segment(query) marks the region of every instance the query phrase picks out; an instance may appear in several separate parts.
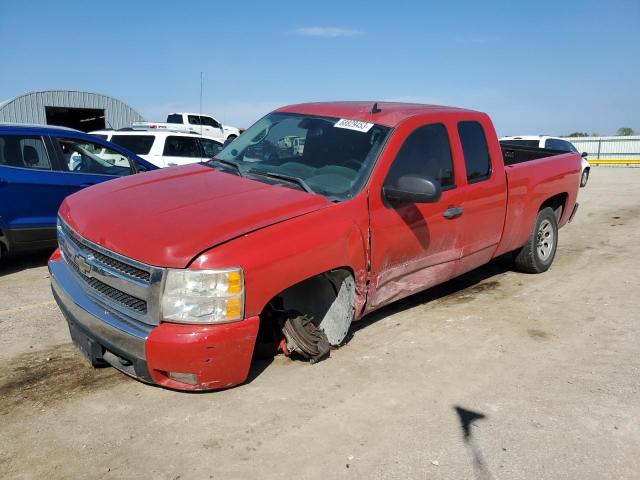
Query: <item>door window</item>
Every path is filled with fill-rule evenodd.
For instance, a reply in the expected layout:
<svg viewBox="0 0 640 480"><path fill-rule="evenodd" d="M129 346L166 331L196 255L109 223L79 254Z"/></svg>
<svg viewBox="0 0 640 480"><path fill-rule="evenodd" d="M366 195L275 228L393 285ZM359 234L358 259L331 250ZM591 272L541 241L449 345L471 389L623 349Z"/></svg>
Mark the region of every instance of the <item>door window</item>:
<svg viewBox="0 0 640 480"><path fill-rule="evenodd" d="M202 156L198 141L199 139L195 137L179 136L168 136L166 140L163 154L164 156L181 157L201 158Z"/></svg>
<svg viewBox="0 0 640 480"><path fill-rule="evenodd" d="M210 139L203 138L200 139L203 149L204 153L204 157L211 158L215 156L222 148L222 144Z"/></svg>
<svg viewBox="0 0 640 480"><path fill-rule="evenodd" d="M390 169L387 178L386 183L394 184L400 176L411 175L425 177L429 177L439 182L444 189L455 187L455 180L449 140L445 126L441 124L432 124L420 127L410 134L403 144Z"/></svg>
<svg viewBox="0 0 640 480"><path fill-rule="evenodd" d="M149 154L156 137L152 135L113 135L111 142L116 144L138 155L145 155Z"/></svg>
<svg viewBox="0 0 640 480"><path fill-rule="evenodd" d="M36 136L5 135L0 137L0 165L5 166L17 167L41 170L51 170L51 163L44 143L42 137Z"/></svg>
<svg viewBox="0 0 640 480"><path fill-rule="evenodd" d="M110 148L106 147L102 145L82 140L63 138L58 138L56 141L60 148L63 159L63 170L78 173L120 176L132 174L131 162L127 156Z"/></svg>
<svg viewBox="0 0 640 480"><path fill-rule="evenodd" d="M188 120L189 124L196 125L201 125L200 118L199 116L195 115L188 115Z"/></svg>
<svg viewBox="0 0 640 480"><path fill-rule="evenodd" d="M200 117L202 125L209 126L216 128L220 128L220 124L212 118L210 117L202 116Z"/></svg>
<svg viewBox="0 0 640 480"><path fill-rule="evenodd" d="M458 123L458 130L463 150L467 175L467 181L471 183L490 178L491 173L491 164L486 137L480 123L473 121L466 121Z"/></svg>

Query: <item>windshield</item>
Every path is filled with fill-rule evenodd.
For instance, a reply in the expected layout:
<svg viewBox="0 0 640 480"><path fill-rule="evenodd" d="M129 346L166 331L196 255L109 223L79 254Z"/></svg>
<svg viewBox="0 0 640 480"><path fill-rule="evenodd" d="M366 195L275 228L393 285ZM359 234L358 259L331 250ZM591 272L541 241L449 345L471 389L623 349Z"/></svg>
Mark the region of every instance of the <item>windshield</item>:
<svg viewBox="0 0 640 480"><path fill-rule="evenodd" d="M391 128L370 123L289 113L274 112L264 117L221 151L207 165L269 183L275 183L303 189L326 196L333 200L345 200L355 195L366 181ZM238 168L230 168L234 163Z"/></svg>

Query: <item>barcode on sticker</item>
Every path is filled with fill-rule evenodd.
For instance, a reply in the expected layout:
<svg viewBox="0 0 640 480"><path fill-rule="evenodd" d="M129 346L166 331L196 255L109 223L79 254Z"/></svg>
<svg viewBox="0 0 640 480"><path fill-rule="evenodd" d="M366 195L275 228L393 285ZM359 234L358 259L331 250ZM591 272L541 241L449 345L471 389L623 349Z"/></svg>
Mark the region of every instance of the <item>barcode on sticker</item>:
<svg viewBox="0 0 640 480"><path fill-rule="evenodd" d="M341 119L335 123L333 127L348 129L367 133L374 125L373 123L365 122L356 120L346 119Z"/></svg>

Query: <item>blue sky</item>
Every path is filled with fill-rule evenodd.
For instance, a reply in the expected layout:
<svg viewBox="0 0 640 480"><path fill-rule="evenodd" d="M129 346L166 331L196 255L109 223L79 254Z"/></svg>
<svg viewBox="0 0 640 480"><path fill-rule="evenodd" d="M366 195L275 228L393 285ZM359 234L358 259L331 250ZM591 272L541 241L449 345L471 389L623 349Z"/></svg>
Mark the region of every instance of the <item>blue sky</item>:
<svg viewBox="0 0 640 480"><path fill-rule="evenodd" d="M640 1L448 1L270 1L156 1L152 2L24 1L0 0L0 101L28 91L50 89L74 89L94 91L118 97L133 106L149 120L162 120L169 111L199 110L200 72L205 76L203 110L229 124L246 127L263 114L282 104L322 100L396 100L453 105L483 110L491 115L500 134L548 133L565 134L574 131L612 133L624 125L640 131Z"/></svg>

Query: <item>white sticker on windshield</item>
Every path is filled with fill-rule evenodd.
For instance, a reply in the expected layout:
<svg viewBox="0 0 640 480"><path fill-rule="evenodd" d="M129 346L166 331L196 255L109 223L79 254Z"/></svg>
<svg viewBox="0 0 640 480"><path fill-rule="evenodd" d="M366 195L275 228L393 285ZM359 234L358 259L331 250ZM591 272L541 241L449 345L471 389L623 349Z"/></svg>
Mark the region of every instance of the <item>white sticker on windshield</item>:
<svg viewBox="0 0 640 480"><path fill-rule="evenodd" d="M334 127L348 129L367 133L375 124L356 120L346 119L341 119L333 125Z"/></svg>

